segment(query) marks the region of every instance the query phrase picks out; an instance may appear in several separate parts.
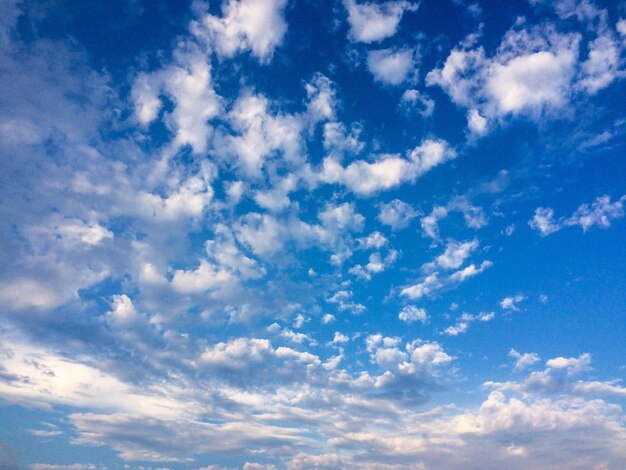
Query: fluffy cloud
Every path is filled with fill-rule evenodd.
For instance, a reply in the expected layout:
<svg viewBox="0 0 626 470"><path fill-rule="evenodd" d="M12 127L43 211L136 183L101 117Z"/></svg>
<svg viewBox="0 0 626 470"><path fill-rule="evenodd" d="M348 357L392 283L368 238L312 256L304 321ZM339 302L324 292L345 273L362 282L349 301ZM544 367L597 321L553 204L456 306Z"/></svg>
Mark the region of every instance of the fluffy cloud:
<svg viewBox="0 0 626 470"><path fill-rule="evenodd" d="M533 365L540 361L540 357L535 353L520 353L512 348L508 355L516 360L514 368L514 372L520 372Z"/></svg>
<svg viewBox="0 0 626 470"><path fill-rule="evenodd" d="M410 285L401 289L400 294L414 300L422 299L420 298L432 295L441 290L462 282L481 273L492 265L491 261L485 260L480 265L470 264L463 268L459 269L469 257L471 253L478 247L478 240L472 240L472 241L461 243L454 241L450 241L442 254L438 256L432 261L424 264L421 269L424 274L416 284ZM453 272L447 273L452 270Z"/></svg>
<svg viewBox="0 0 626 470"><path fill-rule="evenodd" d="M369 70L377 81L390 85L399 85L408 79L410 73L415 67L414 51L410 50L403 50L395 51L388 49L376 50L368 52L367 65Z"/></svg>
<svg viewBox="0 0 626 470"><path fill-rule="evenodd" d="M591 354L585 353L577 357L564 358L559 357L548 360L544 370L531 372L522 382L488 382L484 385L490 388L503 391L513 391L526 394L538 393L550 395L567 394L574 396L600 395L621 397L626 396L626 388L618 384L619 380L605 381L587 381L575 378L580 374L591 370ZM534 361L535 357L525 359Z"/></svg>
<svg viewBox="0 0 626 470"><path fill-rule="evenodd" d="M529 222L530 226L544 236L557 232L563 228L577 225L581 227L584 232L595 226L605 229L611 227L611 220L618 219L624 217L624 213L623 204L626 199L626 195L612 203L609 195L599 196L591 205L586 203L579 206L577 210L569 217L565 218L555 219L554 210L550 208L537 208L533 217Z"/></svg>
<svg viewBox="0 0 626 470"><path fill-rule="evenodd" d="M424 118L432 116L435 108L435 101L415 89L406 89L401 97L399 106L401 110L403 110L405 114L409 115L415 112L419 114Z"/></svg>
<svg viewBox="0 0 626 470"><path fill-rule="evenodd" d="M428 84L441 86L456 104L468 108L468 124L472 132L479 135L487 133L489 120L499 121L511 115L526 115L537 119L565 106L571 93L576 70L580 37L574 34L560 34L548 26L525 29L517 26L506 33L499 48L493 57L486 57L483 47L473 47L471 38L465 46L451 51L443 66L428 73L426 80Z"/></svg>
<svg viewBox="0 0 626 470"><path fill-rule="evenodd" d="M482 208L474 205L465 197L461 196L457 196L452 199L444 206L435 205L429 214L421 218L421 226L424 235L435 240L439 240L440 236L439 231L439 222L448 217L451 212L460 212L463 216L466 226L470 228L477 229L484 227L487 223L487 219Z"/></svg>
<svg viewBox="0 0 626 470"><path fill-rule="evenodd" d="M525 296L520 294L516 294L518 295L505 297L500 303L501 309L508 310L519 311L517 304L525 300Z"/></svg>
<svg viewBox="0 0 626 470"><path fill-rule="evenodd" d="M192 26L192 31L197 35L205 39L212 48L222 57L232 57L239 52L249 50L264 64L271 60L275 48L281 44L287 31L287 24L284 18L284 10L287 0L230 0L223 4L223 14L222 18L207 14Z"/></svg>
<svg viewBox="0 0 626 470"><path fill-rule="evenodd" d="M450 336L456 336L467 331L471 323L476 321L481 322L486 322L490 321L495 317L495 313L491 312L482 312L482 313L475 315L464 313L460 316L456 324L450 326L445 329L443 333Z"/></svg>
<svg viewBox="0 0 626 470"><path fill-rule="evenodd" d="M405 11L413 11L417 9L417 5L406 1L390 1L380 4L370 2L358 3L354 0L344 0L344 5L348 12L348 21L350 25L350 39L354 41L369 43L380 41L395 34L398 28L401 19Z"/></svg>
<svg viewBox="0 0 626 470"><path fill-rule="evenodd" d="M440 140L426 139L418 146L408 152L407 159L397 155L381 155L374 161L357 160L351 163L345 168L336 160L330 157L325 159L320 177L322 181L329 183L342 183L357 194L367 196L379 191L391 189L405 182L412 182L435 167L447 161L455 158L457 154L445 141Z"/></svg>
<svg viewBox="0 0 626 470"><path fill-rule="evenodd" d="M221 113L222 101L213 88L210 65L199 51L190 46L192 51L176 51L176 63L150 75L143 73L138 75L133 86L132 95L134 100L136 117L141 124L148 125L158 117L158 113L162 106L160 96L163 92L175 103L174 110L165 116L165 121L176 136L172 145L177 146L190 145L193 150L199 153L205 151L212 128L207 122Z"/></svg>
<svg viewBox="0 0 626 470"><path fill-rule="evenodd" d="M388 203L381 203L379 206L378 220L383 224L391 227L395 231L405 228L410 224L411 220L417 216L418 212L410 205L398 199L394 199Z"/></svg>
<svg viewBox="0 0 626 470"><path fill-rule="evenodd" d="M409 324L418 321L422 323L426 323L429 317L425 309L410 305L403 308L401 312L399 313L398 318L402 321Z"/></svg>

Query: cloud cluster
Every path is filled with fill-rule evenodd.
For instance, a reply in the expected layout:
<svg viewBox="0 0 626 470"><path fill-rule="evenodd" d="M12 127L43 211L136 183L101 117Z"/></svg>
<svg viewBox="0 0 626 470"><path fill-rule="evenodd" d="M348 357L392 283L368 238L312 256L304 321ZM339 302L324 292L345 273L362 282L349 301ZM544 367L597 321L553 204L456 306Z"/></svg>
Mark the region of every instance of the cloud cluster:
<svg viewBox="0 0 626 470"><path fill-rule="evenodd" d="M581 204L578 208L571 216L555 219L554 210L550 208L537 208L533 217L529 222L530 226L539 232L542 236L546 236L561 230L566 227L575 226L580 226L584 232L595 226L605 229L611 227L611 220L619 219L624 217L624 213L623 204L626 199L626 195L611 203L610 195L599 196L592 204Z"/></svg>

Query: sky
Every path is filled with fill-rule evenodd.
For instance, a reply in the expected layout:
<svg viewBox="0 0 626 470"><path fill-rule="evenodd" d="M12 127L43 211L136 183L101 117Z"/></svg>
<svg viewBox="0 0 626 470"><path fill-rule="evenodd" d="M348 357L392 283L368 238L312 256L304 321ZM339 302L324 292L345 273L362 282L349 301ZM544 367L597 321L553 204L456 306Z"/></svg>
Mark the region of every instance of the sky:
<svg viewBox="0 0 626 470"><path fill-rule="evenodd" d="M581 0L391 0L383 3L352 0L96 1L2 0L0 14L0 469L50 470L159 469L248 470L349 469L626 469L626 220L626 2Z"/></svg>

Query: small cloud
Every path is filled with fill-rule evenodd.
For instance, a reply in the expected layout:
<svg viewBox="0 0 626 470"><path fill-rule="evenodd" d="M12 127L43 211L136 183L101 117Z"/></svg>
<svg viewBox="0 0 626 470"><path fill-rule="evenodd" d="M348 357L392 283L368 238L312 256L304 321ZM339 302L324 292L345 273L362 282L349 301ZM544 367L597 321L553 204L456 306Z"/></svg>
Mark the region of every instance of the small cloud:
<svg viewBox="0 0 626 470"><path fill-rule="evenodd" d="M500 305L502 309L507 310L519 311L517 304L523 301L526 297L520 294L514 296L506 297L501 301L500 300Z"/></svg>
<svg viewBox="0 0 626 470"><path fill-rule="evenodd" d="M398 318L408 324L418 321L422 323L427 323L429 316L424 308L419 308L410 305L403 308L401 312L399 313Z"/></svg>

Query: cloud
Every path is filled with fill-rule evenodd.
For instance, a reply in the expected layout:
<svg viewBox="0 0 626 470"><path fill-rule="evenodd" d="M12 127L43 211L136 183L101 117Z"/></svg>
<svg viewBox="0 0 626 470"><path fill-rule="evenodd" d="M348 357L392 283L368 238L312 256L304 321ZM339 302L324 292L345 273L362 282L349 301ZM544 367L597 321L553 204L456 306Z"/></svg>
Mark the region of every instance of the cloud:
<svg viewBox="0 0 626 470"><path fill-rule="evenodd" d="M174 55L176 62L152 74L140 73L136 78L131 92L134 102L136 119L145 126L157 119L159 111L162 107L161 94L166 94L174 103L174 109L165 115L164 119L169 128L174 132L175 138L171 146L175 148L189 144L195 153L205 152L212 129L208 122L222 111L222 98L214 91L210 64L196 46L190 46L191 50L179 51Z"/></svg>
<svg viewBox="0 0 626 470"><path fill-rule="evenodd" d="M433 115L435 107L435 101L415 89L406 89L402 95L400 100L399 107L405 114L409 115L415 112L426 118Z"/></svg>
<svg viewBox="0 0 626 470"><path fill-rule="evenodd" d="M443 253L430 262L422 264L421 270L424 273L417 283L408 286L401 289L400 294L414 300L420 299L426 296L431 296L444 289L453 286L481 273L488 268L492 266L492 262L488 260L483 261L480 265L470 264L460 269L470 255L479 245L477 240L460 243L453 240L448 243ZM457 270L450 273L451 270Z"/></svg>
<svg viewBox="0 0 626 470"><path fill-rule="evenodd" d="M416 217L419 213L414 210L412 206L398 199L394 199L388 203L379 203L379 209L378 220L383 224L391 227L393 231L401 230L409 225L412 219Z"/></svg>
<svg viewBox="0 0 626 470"><path fill-rule="evenodd" d="M531 372L522 382L486 382L485 387L503 391L513 391L526 394L538 393L548 395L554 395L565 394L573 396L581 396L598 395L622 397L626 396L626 388L618 384L620 380L604 381L586 381L575 378L580 374L591 370L591 355L586 352L577 357L558 357L547 360L545 370ZM536 357L527 355L526 360L535 362Z"/></svg>
<svg viewBox="0 0 626 470"><path fill-rule="evenodd" d="M446 270L459 268L471 254L479 245L478 240L475 239L467 242L460 242L452 241L448 243L444 252L436 258L433 262L425 264L422 268L428 271L433 271L440 268Z"/></svg>
<svg viewBox="0 0 626 470"><path fill-rule="evenodd" d="M380 252L374 252L369 256L368 263L363 266L358 264L350 268L349 272L365 280L371 280L372 275L385 271L392 265L394 264L398 257L398 251L391 249L384 258Z"/></svg>
<svg viewBox="0 0 626 470"><path fill-rule="evenodd" d="M440 236L439 231L439 221L446 219L451 212L458 212L462 213L466 226L475 229L479 229L487 225L487 218L482 208L474 205L464 196L456 196L449 201L445 206L434 206L431 213L421 218L421 222L422 230L424 235L435 240L439 240Z"/></svg>
<svg viewBox="0 0 626 470"><path fill-rule="evenodd" d="M405 11L415 11L419 5L404 1L390 1L379 4L370 2L358 3L354 0L344 0L344 5L348 12L348 20L350 27L350 32L349 36L352 41L370 43L380 41L396 34L401 19Z"/></svg>
<svg viewBox="0 0 626 470"><path fill-rule="evenodd" d="M540 357L535 353L520 353L514 349L512 347L508 355L516 360L514 368L514 372L520 372L533 365L540 361Z"/></svg>
<svg viewBox="0 0 626 470"><path fill-rule="evenodd" d="M460 316L456 324L448 327L444 330L444 334L451 336L456 336L467 331L471 323L476 321L481 322L486 322L490 321L495 318L495 313L491 312L482 312L482 313L475 315L464 313Z"/></svg>
<svg viewBox="0 0 626 470"><path fill-rule="evenodd" d="M456 151L448 146L446 142L441 140L427 139L407 153L407 159L397 155L379 155L375 161L356 160L344 168L338 161L330 157L324 159L322 171L319 178L326 183L342 183L352 191L363 196L369 196L379 191L388 190L407 182L412 182L435 167L449 160L456 158Z"/></svg>
<svg viewBox="0 0 626 470"><path fill-rule="evenodd" d="M610 85L616 79L623 76L623 71L620 71L621 62L619 45L611 33L607 32L603 35L600 35L590 43L588 56L581 66L581 78L579 84L587 93L594 94Z"/></svg>
<svg viewBox="0 0 626 470"><path fill-rule="evenodd" d="M516 305L526 299L525 295L518 294L514 296L505 297L500 303L501 309L508 310L519 311L519 309Z"/></svg>
<svg viewBox="0 0 626 470"><path fill-rule="evenodd" d="M410 72L412 72L415 66L414 51L410 50L400 50L396 51L389 49L369 51L367 58L367 65L369 70L377 81L390 85L398 85L406 81L409 77Z"/></svg>
<svg viewBox="0 0 626 470"><path fill-rule="evenodd" d="M554 115L555 111L566 106L573 91L581 37L576 34L560 34L550 25L527 28L521 22L506 33L496 53L491 57L486 57L483 47L474 47L475 37L469 38L463 46L452 50L441 68L434 69L426 75L426 83L431 86L439 85L457 105L468 108L468 126L475 135L486 135L492 121L499 122L510 116L524 115L536 120L547 115Z"/></svg>
<svg viewBox="0 0 626 470"><path fill-rule="evenodd" d="M240 52L250 50L255 57L262 63L268 63L272 58L275 48L281 44L287 31L287 24L284 17L284 10L287 0L229 0L223 4L223 14L221 18L208 14L192 25L192 32L206 41L210 48L214 49L219 56L230 58Z"/></svg>
<svg viewBox="0 0 626 470"><path fill-rule="evenodd" d="M217 148L218 155L224 158L235 157L244 174L251 176L259 175L261 170L267 159L278 153L282 154L285 159L292 162L299 160L302 143L300 137L304 124L296 116L279 113L273 114L270 109L271 103L267 98L261 95L255 95L248 91L244 91L237 99L226 117L227 121L234 131L234 135L224 134L217 135L214 144Z"/></svg>
<svg viewBox="0 0 626 470"><path fill-rule="evenodd" d="M579 225L585 232L595 226L604 229L610 228L612 220L623 218L624 214L623 204L626 199L626 195L612 203L609 195L597 197L592 204L581 204L575 212L569 217L565 218L555 219L554 210L550 208L537 208L533 217L529 222L530 227L538 231L542 236L546 236L556 232L566 227Z"/></svg>
<svg viewBox="0 0 626 470"><path fill-rule="evenodd" d="M426 323L429 318L427 313L425 309L410 305L403 308L401 312L399 313L398 318L402 321L408 324L418 321L422 323Z"/></svg>
<svg viewBox="0 0 626 470"><path fill-rule="evenodd" d="M346 90L321 74L274 76L292 61L276 51L287 39L286 2L232 0L202 11L189 30L173 40L173 52L142 50L140 56L115 55L120 64L136 64L136 70L94 71L92 65L110 62L90 45L51 38L38 17L57 25L49 8L8 2L0 16L1 58L0 117L2 210L1 245L0 399L64 423L63 430L41 424L21 430L42 445L102 446L119 465L161 461L216 470L219 458L242 470L281 468L445 469L492 466L512 469L618 467L624 460L624 413L616 404L626 396L622 382L591 372L591 354L569 357L556 350L545 364L507 382L484 381L487 392L468 390L475 405L466 408L445 390L457 390L472 370L462 370L455 357L473 353L452 337L495 317L492 312L459 315L434 342L426 307L402 304L395 294L412 299L432 298L489 268L491 261L473 259L499 250L493 239L445 238L443 219L458 216L463 228L478 229L499 216L504 197L477 205L468 197L443 198L442 193L460 191L474 175L447 174L436 186L403 187L467 150L427 135L439 122L417 119L426 129L395 129L394 121L362 119L352 95L370 88ZM566 51L573 52L576 38L542 26L532 30L520 21L496 52L487 54L468 42L459 51L470 65L443 88L463 102L471 134L484 135L510 116L538 117L563 109L574 94L595 94L620 77L621 53L618 33L590 29L579 42L584 55L569 78ZM363 21L349 32L353 41L377 42L397 32L403 13L416 8L407 2L346 4ZM580 206L569 218L543 212L545 232L573 225L606 227L623 215L623 198L613 202L607 197ZM419 57L399 44L372 45L382 80L412 82ZM398 101L424 116L432 116L435 100L414 88L389 90L391 115ZM515 373L540 363L537 354L510 351ZM406 229L417 217L436 252L424 255L422 245L431 243ZM93 468L67 460L66 465L35 463L32 468ZM417 277L382 297L403 272ZM0 445L0 462L14 464L9 447ZM320 69L343 80L339 62ZM425 216L417 210L426 198L437 202ZM529 90L546 77L553 80L532 97ZM478 191L487 198L498 192L490 182ZM396 267L367 285L349 274L367 279ZM405 151L386 154L385 141ZM395 190L386 201L367 198ZM608 132L617 137L622 130L617 122ZM400 59L411 52L409 72ZM77 21L63 17L62 30ZM307 46L297 31L296 47Z"/></svg>

